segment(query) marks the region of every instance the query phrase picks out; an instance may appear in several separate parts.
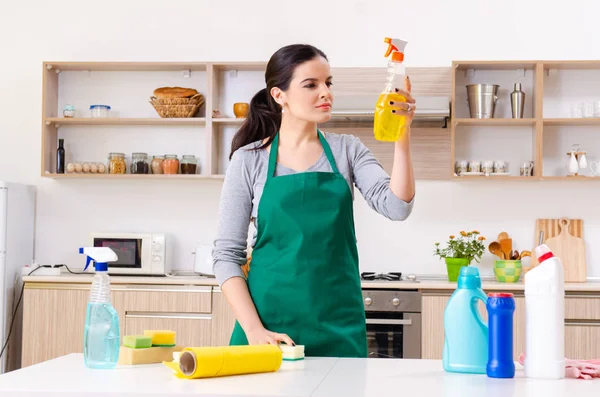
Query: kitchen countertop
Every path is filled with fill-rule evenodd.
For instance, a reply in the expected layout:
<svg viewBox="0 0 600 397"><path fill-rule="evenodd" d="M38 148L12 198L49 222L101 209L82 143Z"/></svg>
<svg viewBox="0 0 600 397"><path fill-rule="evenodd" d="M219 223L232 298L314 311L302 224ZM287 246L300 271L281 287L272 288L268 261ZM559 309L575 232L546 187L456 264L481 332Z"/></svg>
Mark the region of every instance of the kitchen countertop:
<svg viewBox="0 0 600 397"><path fill-rule="evenodd" d="M137 284L180 285L219 286L215 278L196 276L171 276L153 277L131 276L111 276L111 284ZM378 288L385 289L405 289L427 291L450 291L456 289L456 283L440 279L433 279L421 278L419 282L403 281L394 282L392 281L364 281L361 283L363 288L372 289ZM27 283L91 283L92 275L80 275L64 274L60 276L26 276L22 279ZM524 291L524 285L522 282L514 283L502 283L486 279L483 279L482 284L483 291ZM565 283L565 290L568 292L600 292L600 281L590 281L583 283Z"/></svg>
<svg viewBox="0 0 600 397"><path fill-rule="evenodd" d="M391 396L488 396L552 397L565 396L596 396L600 387L600 380L563 379L559 380L540 380L524 378L522 367L518 363L515 379L495 379L482 375L445 373L439 360L308 358L302 361L282 363L282 367L276 373L269 373L206 379L189 380L176 378L168 368L161 364L117 368L113 370L90 370L83 365L83 354L70 354L0 376L0 394L15 397L35 396L54 397L80 396L109 397L159 396L163 397L204 396L342 397Z"/></svg>

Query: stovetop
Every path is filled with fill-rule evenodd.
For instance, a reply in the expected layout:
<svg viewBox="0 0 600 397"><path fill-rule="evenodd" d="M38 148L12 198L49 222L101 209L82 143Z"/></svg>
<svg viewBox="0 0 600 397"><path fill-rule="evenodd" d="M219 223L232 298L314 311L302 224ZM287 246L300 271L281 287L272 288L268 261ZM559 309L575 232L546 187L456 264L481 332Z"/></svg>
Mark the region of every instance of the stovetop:
<svg viewBox="0 0 600 397"><path fill-rule="evenodd" d="M401 272L376 273L374 272L362 272L361 275L361 280L366 281L378 281L383 282L390 281L395 282L400 281L405 282L403 281L410 282L419 282L415 274L410 274L403 276Z"/></svg>

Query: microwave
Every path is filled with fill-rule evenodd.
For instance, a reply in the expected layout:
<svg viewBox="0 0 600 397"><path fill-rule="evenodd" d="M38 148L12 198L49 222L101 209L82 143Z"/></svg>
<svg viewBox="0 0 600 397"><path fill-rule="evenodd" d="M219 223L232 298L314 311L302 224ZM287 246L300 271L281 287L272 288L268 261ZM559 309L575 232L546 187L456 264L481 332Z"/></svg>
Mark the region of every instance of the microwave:
<svg viewBox="0 0 600 397"><path fill-rule="evenodd" d="M93 247L109 247L117 254L117 261L108 263L108 274L125 275L158 276L166 276L171 270L166 257L166 239L165 234L143 233L92 233L91 238ZM94 271L90 266L88 270Z"/></svg>

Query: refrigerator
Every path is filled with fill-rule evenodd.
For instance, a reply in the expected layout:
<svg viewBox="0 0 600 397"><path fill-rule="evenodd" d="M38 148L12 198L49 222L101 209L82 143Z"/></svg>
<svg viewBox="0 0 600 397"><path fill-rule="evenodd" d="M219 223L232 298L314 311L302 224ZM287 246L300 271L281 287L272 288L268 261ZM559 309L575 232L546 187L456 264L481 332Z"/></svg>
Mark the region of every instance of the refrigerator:
<svg viewBox="0 0 600 397"><path fill-rule="evenodd" d="M36 187L29 185L0 181L0 320L1 324L0 331L1 338L0 351L6 342L13 314L14 307L17 302L23 285L21 275L23 266L31 264L34 257L35 203L36 193ZM0 374L19 368L21 363L22 326L22 315L23 299L15 316L15 320L10 340L0 359Z"/></svg>

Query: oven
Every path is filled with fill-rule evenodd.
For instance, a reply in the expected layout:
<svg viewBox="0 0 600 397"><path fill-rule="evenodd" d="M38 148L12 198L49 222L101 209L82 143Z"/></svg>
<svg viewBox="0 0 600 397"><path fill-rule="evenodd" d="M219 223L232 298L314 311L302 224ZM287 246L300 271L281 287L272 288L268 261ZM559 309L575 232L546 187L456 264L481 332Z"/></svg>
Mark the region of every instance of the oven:
<svg viewBox="0 0 600 397"><path fill-rule="evenodd" d="M379 290L363 289L362 293L366 316L366 322L369 358L402 358L421 359L421 293L417 291L397 290Z"/></svg>

